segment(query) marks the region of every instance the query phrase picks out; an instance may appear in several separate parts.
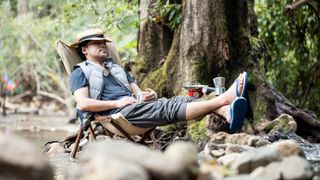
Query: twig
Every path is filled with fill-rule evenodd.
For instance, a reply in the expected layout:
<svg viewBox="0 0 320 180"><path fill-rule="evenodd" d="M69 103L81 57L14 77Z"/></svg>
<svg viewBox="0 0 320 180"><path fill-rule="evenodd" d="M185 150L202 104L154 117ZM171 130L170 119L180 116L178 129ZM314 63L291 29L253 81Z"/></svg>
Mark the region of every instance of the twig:
<svg viewBox="0 0 320 180"><path fill-rule="evenodd" d="M94 5L92 0L90 2L91 7L94 12L94 13L96 16L100 16L99 12L97 11Z"/></svg>
<svg viewBox="0 0 320 180"><path fill-rule="evenodd" d="M306 4L310 1L312 0L299 0L301 1L297 1L292 4L288 4L286 5L284 10L286 14L288 14L293 11L294 11L302 6Z"/></svg>
<svg viewBox="0 0 320 180"><path fill-rule="evenodd" d="M14 102L24 98L25 96L29 96L33 94L32 93L31 90L26 90L28 91L25 91L17 95L11 97L10 100L12 102Z"/></svg>

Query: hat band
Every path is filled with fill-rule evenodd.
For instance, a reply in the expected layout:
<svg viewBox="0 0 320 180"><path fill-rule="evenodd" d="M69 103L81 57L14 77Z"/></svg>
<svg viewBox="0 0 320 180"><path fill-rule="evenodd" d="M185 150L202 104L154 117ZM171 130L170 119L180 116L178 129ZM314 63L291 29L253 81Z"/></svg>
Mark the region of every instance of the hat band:
<svg viewBox="0 0 320 180"><path fill-rule="evenodd" d="M81 42L87 39L92 38L96 38L96 37L100 38L104 38L103 34L94 34L92 35L85 36L81 38L80 38L79 42Z"/></svg>

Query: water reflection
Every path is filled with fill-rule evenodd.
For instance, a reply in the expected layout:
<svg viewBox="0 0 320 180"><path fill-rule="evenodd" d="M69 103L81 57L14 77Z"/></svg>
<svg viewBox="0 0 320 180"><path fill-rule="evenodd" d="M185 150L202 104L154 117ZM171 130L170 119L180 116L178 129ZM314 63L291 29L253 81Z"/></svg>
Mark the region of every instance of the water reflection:
<svg viewBox="0 0 320 180"><path fill-rule="evenodd" d="M68 124L68 118L63 116L33 116L12 115L5 117L1 117L0 124L0 131L9 134L14 134L27 139L36 144L39 148L43 149L46 142L51 141L59 141L70 135L75 132L76 132L78 125L72 124Z"/></svg>

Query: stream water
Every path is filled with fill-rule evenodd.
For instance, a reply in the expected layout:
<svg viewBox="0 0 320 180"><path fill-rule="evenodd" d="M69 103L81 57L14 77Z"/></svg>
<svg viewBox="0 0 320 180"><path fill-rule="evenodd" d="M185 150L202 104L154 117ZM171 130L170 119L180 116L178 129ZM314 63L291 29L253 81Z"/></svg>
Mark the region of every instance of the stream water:
<svg viewBox="0 0 320 180"><path fill-rule="evenodd" d="M26 139L33 143L43 151L45 147L44 144L50 141L59 141L72 134L77 131L79 125L75 124L68 124L68 118L63 116L45 116L15 115L11 115L4 118L0 116L0 132L17 135ZM68 154L65 153L63 154L47 157L53 167L55 171L55 175L63 174L66 169L70 166L76 163L69 158ZM320 179L320 144L314 144L311 146L302 146L308 160L311 162L316 173L316 179Z"/></svg>
<svg viewBox="0 0 320 180"><path fill-rule="evenodd" d="M318 179L320 179L320 144L313 144L312 147L304 147L303 149L305 153L306 157L312 164L314 170Z"/></svg>
<svg viewBox="0 0 320 180"><path fill-rule="evenodd" d="M68 124L68 118L63 116L46 116L14 115L10 115L5 117L0 117L0 132L8 134L16 135L28 140L36 146L43 152L45 148L45 143L52 141L61 141L66 137L72 134L78 130L79 126L78 124ZM69 158L69 154L63 153L64 154L55 155L48 157L46 157L50 162L54 169L56 176L64 173L74 162Z"/></svg>

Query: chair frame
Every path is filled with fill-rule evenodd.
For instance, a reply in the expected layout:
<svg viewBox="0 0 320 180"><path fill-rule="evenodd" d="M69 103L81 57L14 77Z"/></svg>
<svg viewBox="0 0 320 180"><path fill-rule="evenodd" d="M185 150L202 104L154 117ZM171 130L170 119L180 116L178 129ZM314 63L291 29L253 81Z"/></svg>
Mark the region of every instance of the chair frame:
<svg viewBox="0 0 320 180"><path fill-rule="evenodd" d="M122 136L128 139L129 141L145 145L147 145L146 141L144 140L149 136L150 136L153 142L154 147L157 148L157 145L155 137L153 133L153 130L156 128L152 128L146 131L143 135L140 140L136 140L129 135L121 126L119 126L111 116L106 116L106 120L112 124L115 128L121 132ZM70 157L74 159L75 159L79 146L81 138L84 132L83 126L80 123L80 127L78 131L76 140L75 141L74 146L70 154ZM94 131L90 123L88 129L88 130L91 137L93 141L96 141L96 135L95 137ZM104 128L104 130L109 137L111 138L115 135L106 128Z"/></svg>

